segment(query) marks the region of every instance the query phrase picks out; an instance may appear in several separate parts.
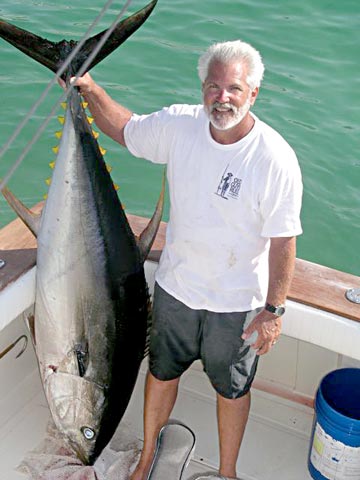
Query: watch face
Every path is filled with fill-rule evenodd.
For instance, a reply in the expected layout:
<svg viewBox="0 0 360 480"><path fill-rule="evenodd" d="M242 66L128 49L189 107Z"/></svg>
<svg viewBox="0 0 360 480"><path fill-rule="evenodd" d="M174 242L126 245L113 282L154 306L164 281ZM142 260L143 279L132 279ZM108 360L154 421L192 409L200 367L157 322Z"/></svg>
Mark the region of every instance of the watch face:
<svg viewBox="0 0 360 480"><path fill-rule="evenodd" d="M270 312L276 314L274 315L280 316L284 314L285 312L285 307L280 305L281 306L276 306L278 307L268 304L266 304L265 309Z"/></svg>

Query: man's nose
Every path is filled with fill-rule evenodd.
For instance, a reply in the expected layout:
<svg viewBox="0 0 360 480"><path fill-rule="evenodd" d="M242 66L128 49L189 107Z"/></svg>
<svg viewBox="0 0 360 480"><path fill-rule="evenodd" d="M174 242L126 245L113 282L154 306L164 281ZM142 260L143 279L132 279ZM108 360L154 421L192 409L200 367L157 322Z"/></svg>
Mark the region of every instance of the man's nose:
<svg viewBox="0 0 360 480"><path fill-rule="evenodd" d="M229 101L230 95L228 91L224 88L223 89L219 89L218 93L218 97L217 97L219 102L222 103L226 103Z"/></svg>

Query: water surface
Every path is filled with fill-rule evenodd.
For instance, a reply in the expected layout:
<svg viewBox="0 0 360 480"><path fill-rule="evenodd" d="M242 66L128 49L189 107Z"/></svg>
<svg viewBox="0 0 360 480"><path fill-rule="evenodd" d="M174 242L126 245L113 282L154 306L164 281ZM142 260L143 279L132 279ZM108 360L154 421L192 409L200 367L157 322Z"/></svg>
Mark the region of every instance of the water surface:
<svg viewBox="0 0 360 480"><path fill-rule="evenodd" d="M284 0L275 1L159 0L155 10L147 22L121 47L93 70L93 76L115 98L137 113L150 112L172 103L197 103L201 101L200 86L196 71L197 57L212 42L240 38L253 44L262 54L266 67L265 78L253 112L280 132L297 152L304 178L304 197L302 215L304 234L298 239L298 257L360 275L360 225L358 219L360 207L359 101L360 81L358 45L359 41L360 5L357 0L324 0L320 2ZM1 0L0 17L50 40L79 39L97 15L105 2L50 0ZM0 40L0 88L1 93L0 144L4 144L41 94L51 78L51 72ZM98 142L108 150L106 158L113 168L112 176L120 187L119 194L128 212L146 216L151 216L160 188L162 168L132 157L119 145L102 135ZM51 149L58 143L53 133L61 128L55 116L11 179L10 187L29 206L41 200L47 189L45 181L52 174L48 164L55 156ZM0 177L4 176L48 113L61 92L57 84L11 148L0 161ZM115 1L96 29L96 33L110 25L124 3ZM15 218L4 201L0 198L0 226ZM134 0L128 13L141 9L146 2Z"/></svg>

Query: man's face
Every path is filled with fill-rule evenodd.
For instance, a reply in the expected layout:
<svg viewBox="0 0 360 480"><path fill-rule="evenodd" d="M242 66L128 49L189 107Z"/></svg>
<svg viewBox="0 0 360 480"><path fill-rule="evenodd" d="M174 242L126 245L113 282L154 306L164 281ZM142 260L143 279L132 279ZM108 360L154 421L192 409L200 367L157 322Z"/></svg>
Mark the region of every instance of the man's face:
<svg viewBox="0 0 360 480"><path fill-rule="evenodd" d="M257 88L252 91L246 81L247 75L247 68L244 64L237 62L226 64L214 61L210 64L208 75L203 85L203 101L206 112L213 126L219 130L227 130L239 124L254 103L258 92Z"/></svg>

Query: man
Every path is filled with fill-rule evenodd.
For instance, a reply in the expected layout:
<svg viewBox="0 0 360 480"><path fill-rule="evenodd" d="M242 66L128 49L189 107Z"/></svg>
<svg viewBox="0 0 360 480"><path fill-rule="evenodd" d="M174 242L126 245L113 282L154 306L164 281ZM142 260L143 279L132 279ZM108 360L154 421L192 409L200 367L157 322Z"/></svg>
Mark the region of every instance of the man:
<svg viewBox="0 0 360 480"><path fill-rule="evenodd" d="M157 434L168 419L176 399L180 375L199 357L217 394L217 411L220 451L219 474L226 478L236 478L236 463L250 408L250 389L256 370L258 357L268 352L278 339L281 329L281 316L294 269L296 236L301 233L300 214L302 190L301 176L295 153L280 135L250 112L258 94L264 68L260 55L253 47L239 40L212 45L200 59L198 69L202 85L203 105L175 105L149 115L138 116L114 101L86 74L77 83L100 129L128 149L134 155L159 163L166 163L170 196L170 212L166 243L156 276L153 328L151 332L149 370L145 387L144 446L140 460L132 476L131 480L146 480L151 465Z"/></svg>

